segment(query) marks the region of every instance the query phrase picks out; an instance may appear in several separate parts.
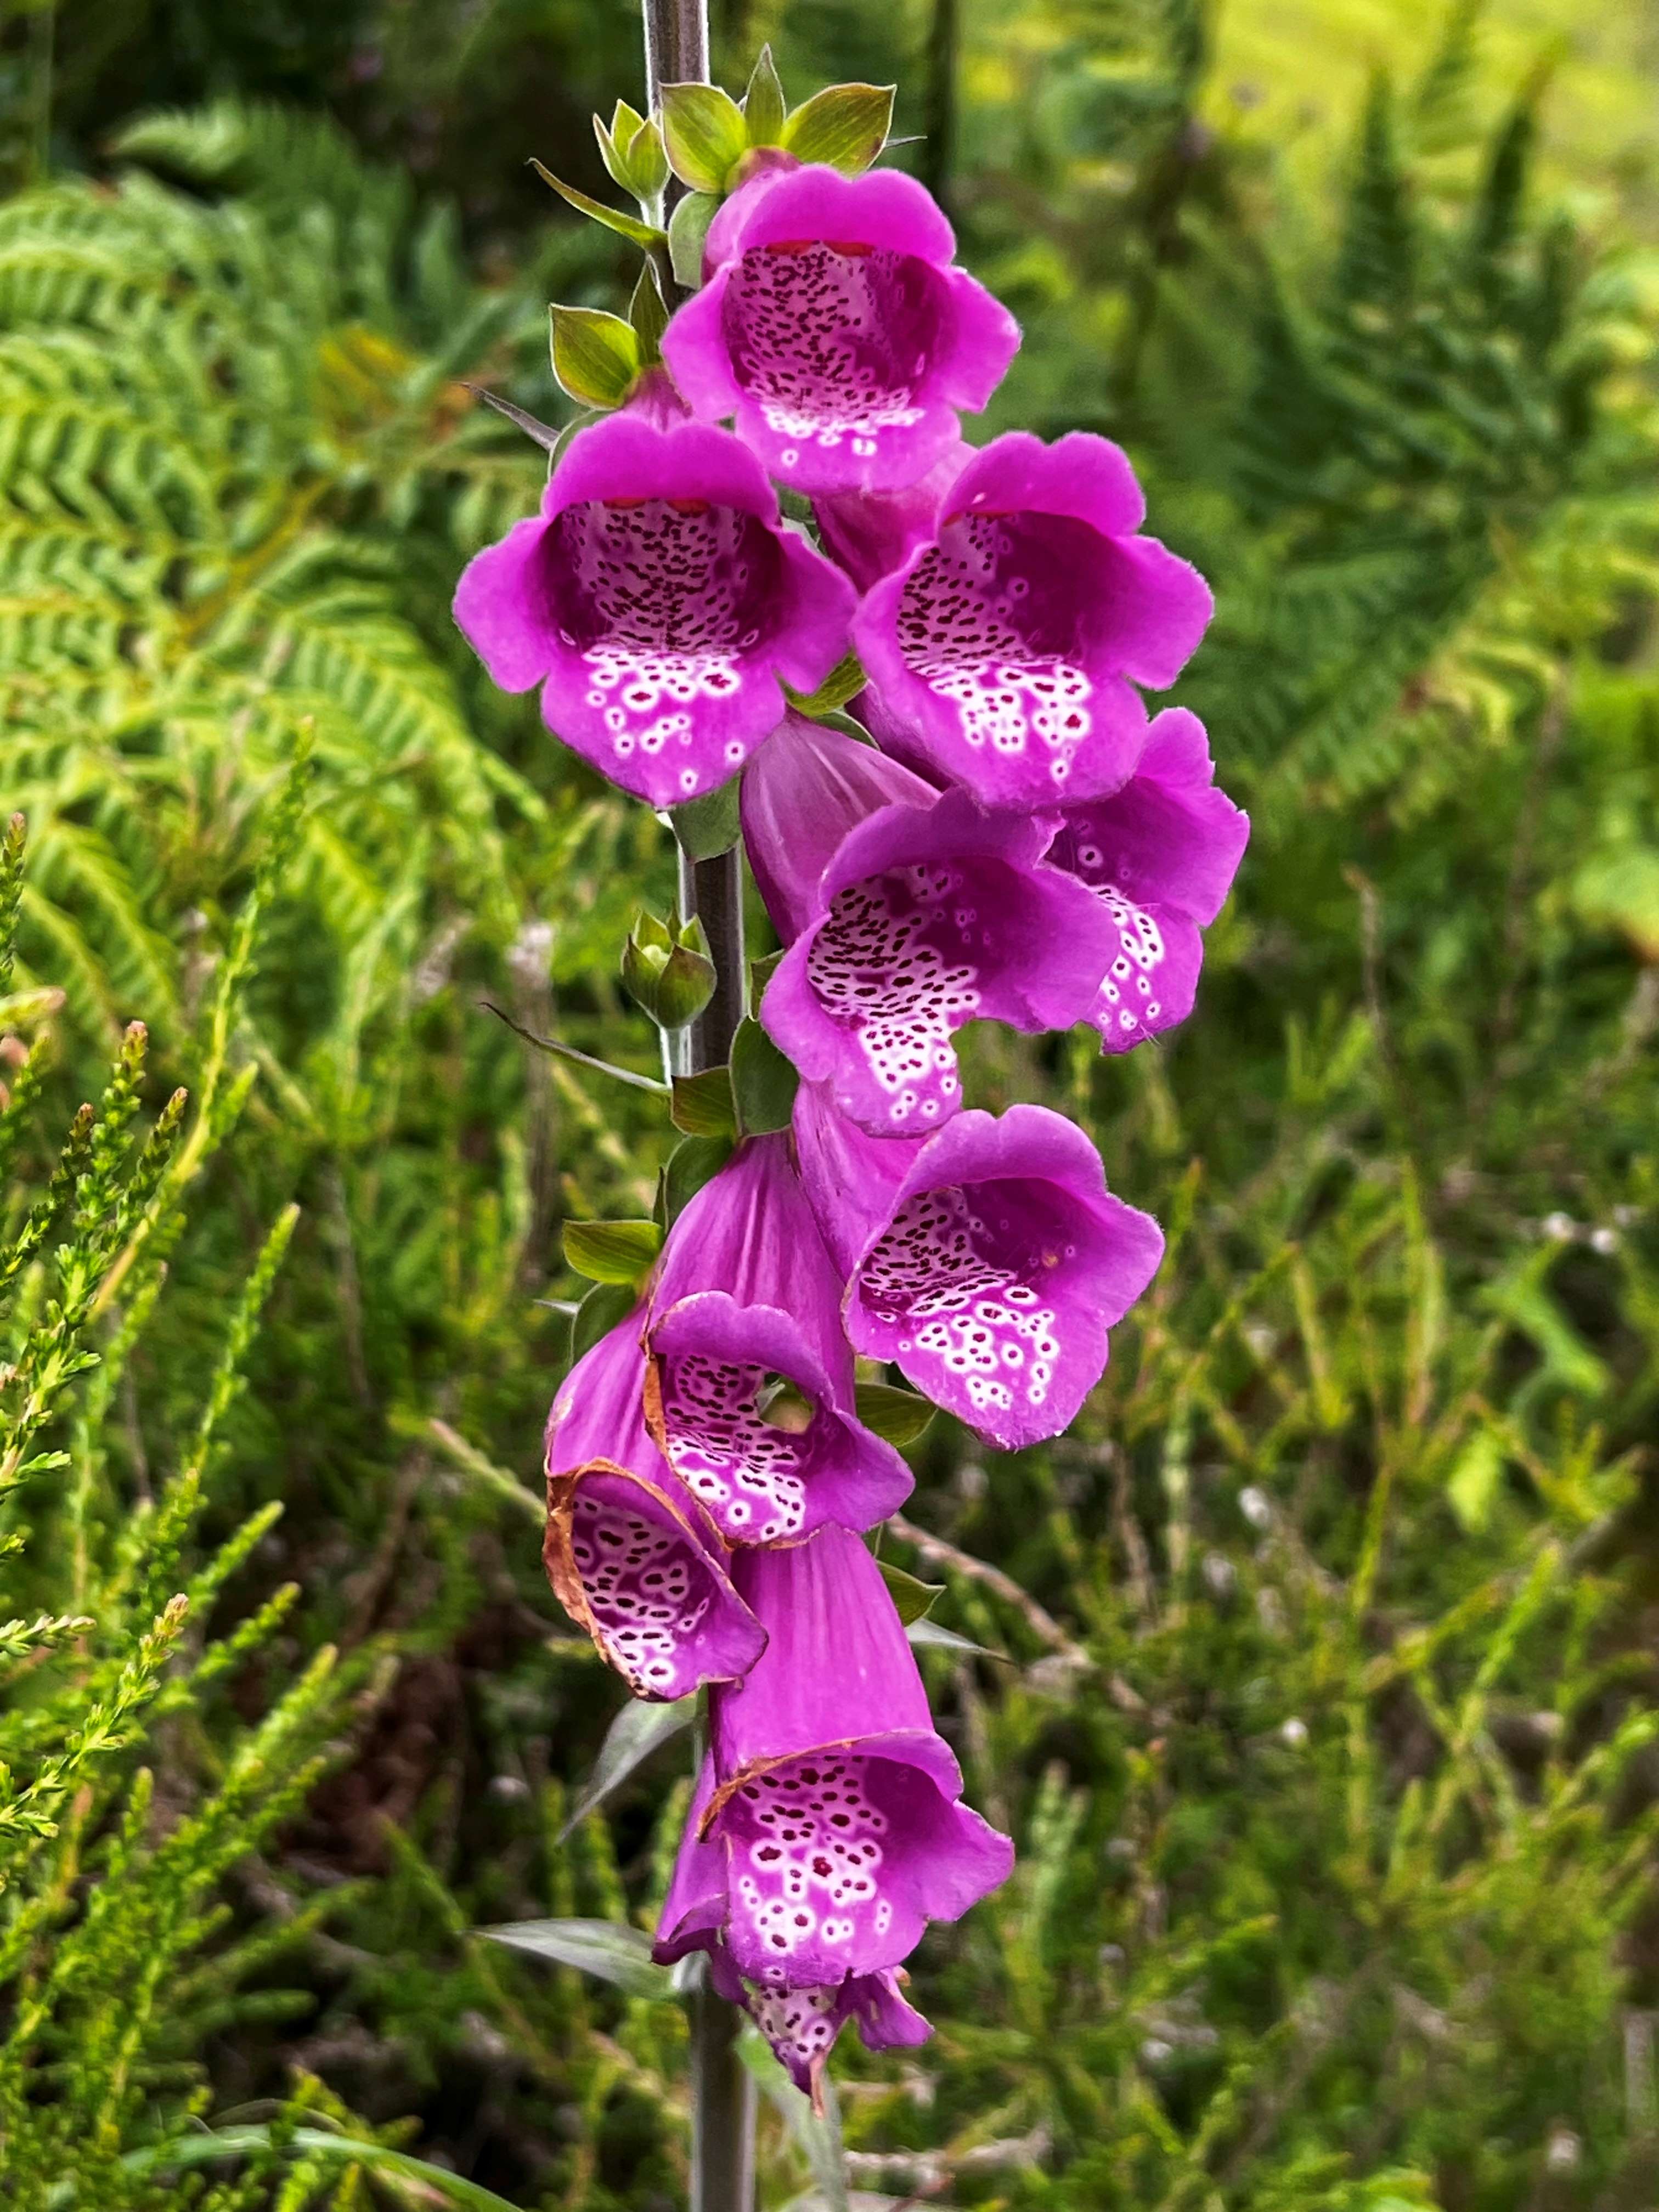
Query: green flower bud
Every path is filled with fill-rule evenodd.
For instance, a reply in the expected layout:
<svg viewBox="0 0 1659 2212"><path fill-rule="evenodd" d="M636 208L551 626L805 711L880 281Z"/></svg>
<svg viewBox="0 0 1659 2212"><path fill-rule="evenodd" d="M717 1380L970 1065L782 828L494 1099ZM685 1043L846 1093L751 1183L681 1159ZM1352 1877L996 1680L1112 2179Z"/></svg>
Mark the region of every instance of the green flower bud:
<svg viewBox="0 0 1659 2212"><path fill-rule="evenodd" d="M624 945L621 964L622 981L629 995L663 1030L680 1030L708 1005L715 988L716 974L702 922L695 916L683 927L672 915L666 923L642 909Z"/></svg>

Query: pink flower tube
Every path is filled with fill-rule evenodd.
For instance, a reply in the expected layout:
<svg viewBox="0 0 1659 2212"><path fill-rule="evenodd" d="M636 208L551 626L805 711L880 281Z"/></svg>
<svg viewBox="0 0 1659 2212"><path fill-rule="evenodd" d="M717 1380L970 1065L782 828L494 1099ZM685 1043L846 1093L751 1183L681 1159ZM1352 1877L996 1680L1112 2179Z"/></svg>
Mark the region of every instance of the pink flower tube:
<svg viewBox="0 0 1659 2212"><path fill-rule="evenodd" d="M921 2040L927 2026L899 1996L895 1974L931 1920L955 1920L1008 1875L1012 1847L961 1801L962 1777L954 1756L934 1729L914 1656L875 1560L857 1537L833 1526L796 1550L745 1554L740 1568L746 1595L769 1632L769 1649L740 1686L714 1699L712 1746L659 1931L659 1959L709 1948L802 2087L813 2087L841 2025L854 2017L872 2047Z"/></svg>

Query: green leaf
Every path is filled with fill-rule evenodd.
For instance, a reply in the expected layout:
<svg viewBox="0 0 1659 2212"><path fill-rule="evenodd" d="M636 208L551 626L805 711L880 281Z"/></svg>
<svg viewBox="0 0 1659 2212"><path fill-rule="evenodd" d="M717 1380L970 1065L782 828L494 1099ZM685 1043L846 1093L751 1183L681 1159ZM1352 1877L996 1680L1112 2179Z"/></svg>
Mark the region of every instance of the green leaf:
<svg viewBox="0 0 1659 2212"><path fill-rule="evenodd" d="M750 144L742 111L723 89L706 83L665 85L661 95L661 126L666 157L676 176L695 191L718 194L724 191L730 173Z"/></svg>
<svg viewBox="0 0 1659 2212"><path fill-rule="evenodd" d="M756 1020L746 1017L739 1024L733 1040L730 1076L740 1133L745 1137L778 1131L788 1127L799 1082L798 1072Z"/></svg>
<svg viewBox="0 0 1659 2212"><path fill-rule="evenodd" d="M924 1615L909 1623L906 1628L907 1638L913 1647L947 1650L959 1654L980 1656L1009 1663L1003 1655L944 1627Z"/></svg>
<svg viewBox="0 0 1659 2212"><path fill-rule="evenodd" d="M730 1138L735 1136L737 1126L729 1068L723 1065L691 1075L674 1078L670 1115L675 1126L687 1135L696 1137Z"/></svg>
<svg viewBox="0 0 1659 2212"><path fill-rule="evenodd" d="M715 790L668 810L668 820L684 852L693 860L708 860L731 849L740 836L740 777L734 776Z"/></svg>
<svg viewBox="0 0 1659 2212"><path fill-rule="evenodd" d="M518 2212L510 2203L481 2185L391 2146L313 2127L301 2126L277 2136L269 2125L253 2124L197 2132L127 2154L120 2161L123 2171L137 2177L267 2154L274 2147L307 2160L356 2166L404 2186L398 2193L407 2201L458 2208L458 2212ZM54 2183L46 2199L52 2212L67 2212L76 2201L73 2181Z"/></svg>
<svg viewBox="0 0 1659 2212"><path fill-rule="evenodd" d="M666 246L666 234L661 228L619 210L611 209L557 178L533 156L531 164L546 184L576 210L643 249L653 250Z"/></svg>
<svg viewBox="0 0 1659 2212"><path fill-rule="evenodd" d="M552 367L562 388L579 404L603 410L614 410L629 396L642 367L639 337L626 320L599 310L554 305L550 308Z"/></svg>
<svg viewBox="0 0 1659 2212"><path fill-rule="evenodd" d="M571 1321L571 1344L570 1362L572 1365L629 1316L637 1304L637 1291L634 1284L597 1284L580 1302Z"/></svg>
<svg viewBox="0 0 1659 2212"><path fill-rule="evenodd" d="M787 114L787 105L769 44L762 46L742 103L748 143L750 147L770 147L779 144Z"/></svg>
<svg viewBox="0 0 1659 2212"><path fill-rule="evenodd" d="M783 127L781 143L804 163L823 163L849 175L866 170L879 155L890 132L896 88L854 83L827 88L791 112Z"/></svg>
<svg viewBox="0 0 1659 2212"><path fill-rule="evenodd" d="M576 1969L621 1988L630 1996L665 2000L672 1996L671 1972L651 1960L651 1938L624 1923L569 1918L526 1921L479 1928L476 1932L491 1941Z"/></svg>
<svg viewBox="0 0 1659 2212"><path fill-rule="evenodd" d="M667 233L671 265L676 282L690 291L699 288L702 280L702 260L707 234L721 201L717 194L692 191L678 202L670 216Z"/></svg>
<svg viewBox="0 0 1659 2212"><path fill-rule="evenodd" d="M661 1246L661 1232L654 1220L567 1221L562 1230L562 1247L568 1264L576 1272L599 1284L635 1285L648 1273Z"/></svg>
<svg viewBox="0 0 1659 2212"><path fill-rule="evenodd" d="M586 1789L574 1804L555 1841L561 1844L656 1751L690 1726L696 1716L696 1694L667 1704L630 1698L619 1711L607 1732Z"/></svg>
<svg viewBox="0 0 1659 2212"><path fill-rule="evenodd" d="M671 1226L694 1195L719 1172L730 1158L733 1146L732 1138L714 1136L687 1136L671 1155L663 1172L662 1204L667 1224Z"/></svg>
<svg viewBox="0 0 1659 2212"><path fill-rule="evenodd" d="M867 678L856 654L850 653L841 660L817 689L809 694L801 694L784 686L790 704L800 713L812 719L821 719L836 713L866 686Z"/></svg>
<svg viewBox="0 0 1659 2212"><path fill-rule="evenodd" d="M878 1436L901 1448L916 1440L927 1429L938 1409L927 1399L909 1390L879 1382L859 1382L855 1387L855 1407L859 1419Z"/></svg>
<svg viewBox="0 0 1659 2212"><path fill-rule="evenodd" d="M639 341L641 360L644 365L653 365L660 361L660 339L670 319L653 259L646 258L629 302L628 319Z"/></svg>
<svg viewBox="0 0 1659 2212"><path fill-rule="evenodd" d="M925 1620L945 1591L945 1586L927 1583L884 1560L879 1560L878 1565L902 1620L907 1628Z"/></svg>
<svg viewBox="0 0 1659 2212"><path fill-rule="evenodd" d="M525 1028L502 1009L488 1000L480 1003L525 1042L538 1051L566 1060L635 1088L659 1095L667 1095L668 1087L656 1079L600 1060L557 1039L544 1037Z"/></svg>

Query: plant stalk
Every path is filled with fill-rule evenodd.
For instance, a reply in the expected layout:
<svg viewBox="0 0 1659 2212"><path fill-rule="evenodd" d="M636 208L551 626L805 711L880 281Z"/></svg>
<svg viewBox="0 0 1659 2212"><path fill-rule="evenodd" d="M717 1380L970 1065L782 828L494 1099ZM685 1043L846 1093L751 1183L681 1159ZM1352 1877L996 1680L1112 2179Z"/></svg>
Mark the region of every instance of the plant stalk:
<svg viewBox="0 0 1659 2212"><path fill-rule="evenodd" d="M705 1973L690 1998L692 2142L690 2212L755 2212L756 2084L738 2054L740 2015L709 1986ZM733 1036L746 1008L741 843L711 859L694 861L682 848L679 854L679 905L683 919L701 918L715 969L715 988L705 1010L676 1041L687 1073L699 1073L728 1060ZM648 112L658 111L663 84L709 81L708 0L642 0ZM664 211L671 208L677 191L671 179Z"/></svg>

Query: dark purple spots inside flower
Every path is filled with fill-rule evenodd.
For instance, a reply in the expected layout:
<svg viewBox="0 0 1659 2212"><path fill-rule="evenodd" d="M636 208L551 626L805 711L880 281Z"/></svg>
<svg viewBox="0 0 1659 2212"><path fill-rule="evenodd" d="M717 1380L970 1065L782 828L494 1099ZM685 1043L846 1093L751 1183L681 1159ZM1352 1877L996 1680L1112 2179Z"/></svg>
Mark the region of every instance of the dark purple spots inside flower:
<svg viewBox="0 0 1659 2212"><path fill-rule="evenodd" d="M908 866L837 891L807 957L807 977L824 1011L854 1034L896 1129L918 1127L945 1120L956 1107L960 1088L951 1033L974 1017L981 1006L981 967L992 940L990 921L997 902L988 869L963 866Z"/></svg>
<svg viewBox="0 0 1659 2212"><path fill-rule="evenodd" d="M898 644L907 665L954 713L966 745L1001 755L1046 754L1049 777L1062 787L1078 747L1091 732L1093 685L1085 663L1091 617L1111 589L1108 550L1089 526L1067 516L975 513L951 519L920 557L903 589L897 612Z"/></svg>
<svg viewBox="0 0 1659 2212"><path fill-rule="evenodd" d="M799 1533L805 1518L805 1476L812 1457L817 1413L803 1431L780 1427L766 1419L767 1370L688 1352L667 1357L661 1361L662 1412L666 1456L729 1540L752 1544L771 1542Z"/></svg>
<svg viewBox="0 0 1659 2212"><path fill-rule="evenodd" d="M787 1958L803 1953L830 1969L850 1965L854 1949L885 1936L891 1923L891 1906L879 1893L878 1877L891 1821L878 1799L885 1797L889 1761L851 1756L812 1766L817 1781L810 1784L799 1761L775 1767L741 1793L755 1808L733 1803L725 1816L733 1874L732 1911L750 1940L739 1947ZM844 1807L838 1826L828 1808L832 1801Z"/></svg>
<svg viewBox="0 0 1659 2212"><path fill-rule="evenodd" d="M765 641L772 623L767 609L777 589L781 560L773 534L758 517L697 499L617 499L574 505L559 515L547 534L543 570L562 641L581 655L591 684L586 703L602 716L618 760L692 745L696 703L728 699L743 688L744 659ZM726 749L731 767L739 766L745 749L734 738ZM680 774L689 793L700 780L689 764Z"/></svg>
<svg viewBox="0 0 1659 2212"><path fill-rule="evenodd" d="M695 1686L699 1674L685 1646L703 1623L712 1601L709 1573L691 1539L675 1529L583 1491L574 1505L571 1551L605 1650L623 1673L661 1695L678 1696Z"/></svg>
<svg viewBox="0 0 1659 2212"><path fill-rule="evenodd" d="M945 319L944 287L939 274L917 258L848 241L807 240L748 249L731 273L723 304L724 334L738 383L773 434L786 442L777 458L785 470L798 465L802 447L847 448L861 459L875 455L882 431L913 426L925 411L919 396L937 355Z"/></svg>
<svg viewBox="0 0 1659 2212"><path fill-rule="evenodd" d="M877 1322L896 1332L895 1356L939 1370L941 1385L979 1415L1005 1416L1018 1404L1041 1408L1048 1396L1060 1352L1057 1308L1045 1297L1046 1278L1077 1251L1044 1185L999 1182L923 1191L902 1204L859 1272L860 1297Z"/></svg>
<svg viewBox="0 0 1659 2212"><path fill-rule="evenodd" d="M1099 897L1115 927L1115 941L1091 1018L1111 1049L1130 1048L1177 1019L1185 1007L1170 1008L1170 964L1174 950L1165 925L1123 886L1140 870L1133 842L1113 842L1108 827L1116 806L1111 800L1094 810L1081 810L1061 828L1048 856L1052 864L1076 876Z"/></svg>

